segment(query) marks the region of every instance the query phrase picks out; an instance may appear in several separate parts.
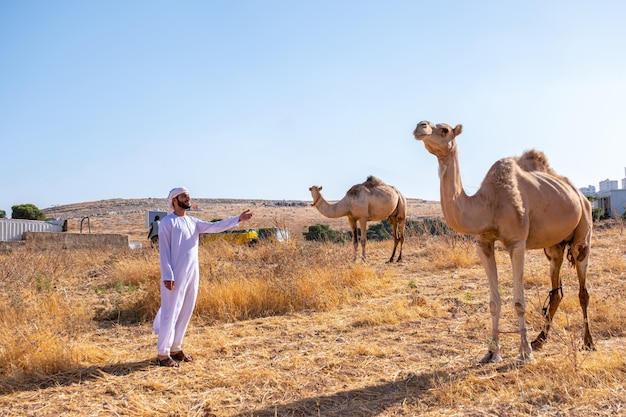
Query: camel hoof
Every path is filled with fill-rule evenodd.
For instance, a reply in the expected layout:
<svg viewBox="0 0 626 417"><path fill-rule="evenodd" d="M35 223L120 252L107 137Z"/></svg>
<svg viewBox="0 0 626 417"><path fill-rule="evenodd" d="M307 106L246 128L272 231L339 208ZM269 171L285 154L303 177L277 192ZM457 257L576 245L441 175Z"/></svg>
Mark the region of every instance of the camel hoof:
<svg viewBox="0 0 626 417"><path fill-rule="evenodd" d="M516 360L516 362L515 362L517 366L521 366L529 364L532 364L536 362L532 353L529 353L525 354L520 354L520 355Z"/></svg>
<svg viewBox="0 0 626 417"><path fill-rule="evenodd" d="M491 352L487 352L487 354L481 359L479 363L481 364L496 363L502 362L503 360L500 354L499 353Z"/></svg>
<svg viewBox="0 0 626 417"><path fill-rule="evenodd" d="M531 346L533 350L533 351L542 349L545 341L545 339L541 340L538 337L537 339L532 342L531 341Z"/></svg>
<svg viewBox="0 0 626 417"><path fill-rule="evenodd" d="M547 341L547 337L543 331L542 331L531 344L532 350L540 350L543 346L546 341Z"/></svg>

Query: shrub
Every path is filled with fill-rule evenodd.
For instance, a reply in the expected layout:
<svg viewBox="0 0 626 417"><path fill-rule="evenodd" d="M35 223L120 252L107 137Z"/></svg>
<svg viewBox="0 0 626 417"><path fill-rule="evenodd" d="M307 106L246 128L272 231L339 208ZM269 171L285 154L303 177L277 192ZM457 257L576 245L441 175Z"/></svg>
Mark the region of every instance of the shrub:
<svg viewBox="0 0 626 417"><path fill-rule="evenodd" d="M12 218L16 219L39 220L46 220L46 215L36 206L32 204L21 204L12 206Z"/></svg>
<svg viewBox="0 0 626 417"><path fill-rule="evenodd" d="M389 221L386 219L378 223L373 224L367 228L366 236L368 240L379 241L388 240L393 238L393 230L391 225Z"/></svg>
<svg viewBox="0 0 626 417"><path fill-rule="evenodd" d="M600 208L593 208L592 211L592 216L593 220L597 221L603 219L604 215L604 209Z"/></svg>
<svg viewBox="0 0 626 417"><path fill-rule="evenodd" d="M308 241L322 241L329 242L342 243L347 241L351 239L351 233L343 231L335 230L331 229L329 225L317 224L308 227L308 231L303 233L303 237Z"/></svg>
<svg viewBox="0 0 626 417"><path fill-rule="evenodd" d="M407 234L410 236L420 236L424 235L443 236L457 233L448 226L442 218L425 218L417 221L411 220L407 222Z"/></svg>

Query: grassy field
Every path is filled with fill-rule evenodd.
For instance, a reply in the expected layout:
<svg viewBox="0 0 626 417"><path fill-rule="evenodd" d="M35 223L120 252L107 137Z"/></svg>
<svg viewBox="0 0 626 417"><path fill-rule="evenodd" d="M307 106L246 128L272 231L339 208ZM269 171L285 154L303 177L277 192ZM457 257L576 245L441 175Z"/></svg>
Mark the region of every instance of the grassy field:
<svg viewBox="0 0 626 417"><path fill-rule="evenodd" d="M158 279L158 253L150 249L118 252L82 251L0 253L0 338L0 416L463 416L626 416L626 353L624 324L626 317L626 238L621 224L601 224L595 229L587 287L591 295L590 324L597 351L581 351L582 316L578 305L576 272L565 265L562 272L564 297L545 348L535 353L536 362L522 367L515 366L519 343L518 334L502 334L503 364L477 365L486 350L490 325L487 282L470 239L461 236L449 237L413 236L406 241L402 263L387 264L392 242L368 242L368 262L352 263L352 245L313 243L297 239L284 244L265 242L252 248L215 241L201 246L201 291L184 348L197 359L176 369L155 366L156 336L152 334L152 319L159 306ZM527 319L532 338L542 329L541 309L549 290L548 264L541 250L527 253L526 274ZM497 252L503 306L502 331L516 331L508 256L501 250Z"/></svg>

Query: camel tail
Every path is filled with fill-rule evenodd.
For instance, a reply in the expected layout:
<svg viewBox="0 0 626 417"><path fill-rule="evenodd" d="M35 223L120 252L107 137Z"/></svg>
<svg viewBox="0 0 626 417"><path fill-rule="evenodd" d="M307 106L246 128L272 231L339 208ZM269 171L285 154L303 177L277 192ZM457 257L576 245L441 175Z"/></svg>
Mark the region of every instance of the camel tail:
<svg viewBox="0 0 626 417"><path fill-rule="evenodd" d="M406 215L406 211L407 203L406 199L404 196L396 187L392 186L392 187L395 191L396 192L398 197L398 201L395 209L392 215L395 216L402 214Z"/></svg>

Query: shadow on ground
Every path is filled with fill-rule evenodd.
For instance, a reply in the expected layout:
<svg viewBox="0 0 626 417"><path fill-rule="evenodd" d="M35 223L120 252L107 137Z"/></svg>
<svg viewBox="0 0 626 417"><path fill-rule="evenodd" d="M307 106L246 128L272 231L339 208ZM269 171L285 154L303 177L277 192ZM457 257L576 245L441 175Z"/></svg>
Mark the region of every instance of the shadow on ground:
<svg viewBox="0 0 626 417"><path fill-rule="evenodd" d="M401 406L406 403L415 404L429 391L466 379L471 374L506 373L516 368L516 364L506 364L497 366L477 365L465 368L440 370L417 375L412 373L402 380L340 392L335 394L304 399L287 404L269 406L262 409L251 410L238 414L232 417L279 417L283 416L298 417L316 416L333 417L370 417L375 416L394 406Z"/></svg>
<svg viewBox="0 0 626 417"><path fill-rule="evenodd" d="M239 414L233 417L313 416L340 417L364 417L378 415L386 409L395 405L402 404L408 397L414 402L427 391L436 386L458 377L446 371L438 371L419 375L411 374L402 380L341 392L331 395L309 398L283 405L278 405Z"/></svg>
<svg viewBox="0 0 626 417"><path fill-rule="evenodd" d="M119 376L129 375L134 372L144 370L156 364L155 359L147 359L142 361L121 363L104 366L96 366L81 368L72 371L59 373L51 375L22 375L18 377L10 379L4 379L0 381L0 395L8 394L13 392L37 390L57 386L67 386L93 379L100 377L104 374Z"/></svg>

